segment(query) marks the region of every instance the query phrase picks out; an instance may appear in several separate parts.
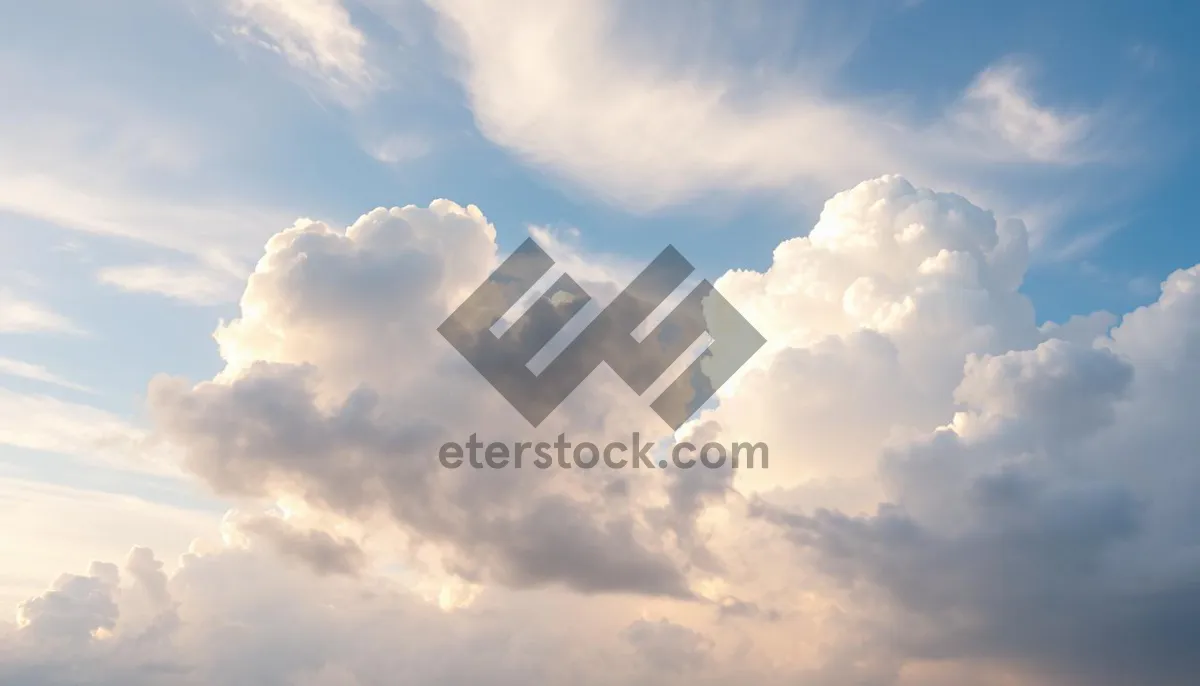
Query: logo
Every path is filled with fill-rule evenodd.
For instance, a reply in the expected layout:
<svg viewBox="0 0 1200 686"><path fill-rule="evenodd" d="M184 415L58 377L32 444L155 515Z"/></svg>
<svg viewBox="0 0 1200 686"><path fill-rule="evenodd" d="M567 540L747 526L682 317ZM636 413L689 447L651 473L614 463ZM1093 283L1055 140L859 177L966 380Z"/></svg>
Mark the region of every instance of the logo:
<svg viewBox="0 0 1200 686"><path fill-rule="evenodd" d="M712 341L702 354L654 399L650 406L674 431L692 416L759 350L766 340L707 280L701 282L645 338L638 340L633 334L695 269L674 247L668 246L539 373L533 372L528 365L592 298L566 273L499 336L492 329L554 266L554 260L530 237L511 255L441 325L437 331L535 427L558 407L603 362L641 397L706 332Z"/></svg>

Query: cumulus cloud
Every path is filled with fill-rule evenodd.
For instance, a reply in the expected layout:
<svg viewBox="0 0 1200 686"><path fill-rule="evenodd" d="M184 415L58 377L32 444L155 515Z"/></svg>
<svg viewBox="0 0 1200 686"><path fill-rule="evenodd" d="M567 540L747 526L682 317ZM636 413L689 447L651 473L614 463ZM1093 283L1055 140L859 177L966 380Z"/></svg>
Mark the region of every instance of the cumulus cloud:
<svg viewBox="0 0 1200 686"><path fill-rule="evenodd" d="M95 563L86 575L65 575L47 592L24 603L22 624L0 637L0 677L7 683L50 685L88 683L159 684L256 683L385 685L401 674L412 684L607 684L614 679L633 684L732 684L737 677L756 678L767 684L783 683L751 668L748 658L717 649L712 639L680 623L636 619L636 607L617 600L600 601L552 595L530 604L528 594L492 597L480 608L446 613L387 578L323 577L269 553L230 545L187 554L176 572L164 576L151 551L134 549L121 571L113 564Z"/></svg>
<svg viewBox="0 0 1200 686"><path fill-rule="evenodd" d="M126 633L126 594L113 592L109 571L66 580L24 605L22 624L0 640L8 649L0 673L65 684L78 664L128 683L384 683L402 671L416 684L435 683L856 684L1186 684L1199 666L1188 640L1195 631L1197 554L1194 396L1200 333L1200 266L1172 274L1155 303L1119 318L1100 313L1042 326L1020 288L1028 258L1028 231L965 200L890 176L867 181L829 199L814 229L778 246L768 269L727 273L716 286L765 333L770 345L677 436L663 436L630 389L602 368L536 431L523 429L520 417L436 334L436 327L498 262L494 230L479 209L446 202L371 211L344 230L305 220L273 237L242 295L240 315L215 333L226 367L210 381L156 378L148 395L157 431L181 450L186 468L229 497L302 504L302 514L231 516L223 543L197 547L168 578L144 551L135 557L143 607ZM443 470L436 458L439 445L475 432L489 440L533 440L567 431L574 439L609 440L638 427L661 441L762 440L772 448L769 470L559 471ZM46 653L53 636L69 638L70 652Z"/></svg>
<svg viewBox="0 0 1200 686"><path fill-rule="evenodd" d="M771 446L777 458L768 472L739 471L739 487L752 490L806 485L846 499L861 488L872 489L878 450L889 441L940 425L954 408L953 390L961 380L966 355L1032 346L1040 340L1030 302L1017 290L1027 261L1027 234L1021 222L1001 221L958 196L917 189L902 178L892 176L866 182L829 200L809 235L787 241L776 248L772 265L766 272L734 271L715 283L763 333L769 344L722 394L721 407L696 421L724 427L738 440L762 440Z"/></svg>
<svg viewBox="0 0 1200 686"><path fill-rule="evenodd" d="M0 477L0 517L5 523L4 534L0 539L0 558L6 561L0 576L0 625L13 619L15 605L40 592L65 570L76 571L89 560L119 560L134 543L153 547L171 563L187 549L193 538L212 532L220 519L218 507L196 496L194 484L189 481L167 482L129 473L119 474L45 456L24 460L6 459ZM78 487L49 484L38 477L60 473L83 483ZM89 483L107 484L108 490L98 490ZM187 506L162 504L167 499Z"/></svg>
<svg viewBox="0 0 1200 686"><path fill-rule="evenodd" d="M1033 351L1013 352L970 364L959 393L968 408L949 426L884 458L891 503L870 516L854 517L828 510L805 516L764 509L800 547L817 551L817 560L841 580L884 589L893 604L894 620L919 627L905 638L905 651L926 658L1008 661L1032 677L1064 684L1187 683L1196 668L1194 654L1179 638L1194 631L1187 618L1195 615L1195 533L1179 490L1130 478L1133 468L1157 473L1150 482L1169 479L1194 483L1194 471L1158 441L1157 417L1141 414L1131 383L1138 368L1110 351L1049 340ZM1130 451L1130 439L1155 449Z"/></svg>
<svg viewBox="0 0 1200 686"><path fill-rule="evenodd" d="M17 625L36 637L45 637L75 641L84 641L104 631L110 631L115 627L118 611L115 595L119 574L116 565L98 562L92 564L86 576L64 574L44 594L21 603L17 609Z"/></svg>
<svg viewBox="0 0 1200 686"><path fill-rule="evenodd" d="M1052 684L1185 683L1197 666L1180 637L1190 633L1197 559L1191 424L1182 416L1191 403L1196 268L1180 271L1165 281L1159 301L1119 319L1102 312L1038 327L1031 306L1018 291L1027 256L1023 226L997 220L958 197L922 191L894 177L867 182L830 200L811 234L780 245L767 272L733 272L718 282L750 317L762 322L773 347L691 429L709 436L765 439L774 449L771 473L739 472L730 483L731 493L750 496L745 515L774 525L795 547L784 573L727 569L726 581L742 578L737 605L772 607L800 570L820 570L803 581L852 614L862 650L883 658L882 683L927 682L929 663L968 665ZM708 548L727 561L733 551L768 550L757 534L742 545L717 533Z"/></svg>
<svg viewBox="0 0 1200 686"><path fill-rule="evenodd" d="M475 433L487 442L553 441L562 432L573 442L624 440L641 428L649 440L664 430L648 409L614 400L634 396L611 372L599 373L565 403L552 420L532 434L519 430L524 421L437 332L437 327L497 265L495 231L478 209L438 200L429 206L372 210L344 231L306 221L271 238L241 300L241 315L215 333L226 367L214 380L195 385L163 377L151 383L149 405L162 437L181 450L187 467L223 494L247 497L297 496L344 516L365 520L381 514L414 544L434 548L441 570L472 583L491 579L520 587L561 583L584 592L628 592L688 596L686 553L673 544L671 534L647 514L654 507L634 488L625 507L614 508L586 469L533 480L519 470L444 469L436 460L446 441L464 443ZM652 494L658 479L629 474Z"/></svg>
<svg viewBox="0 0 1200 686"><path fill-rule="evenodd" d="M921 194L904 187L899 197L870 191L851 204L886 218L884 237L862 232L878 222L840 223L836 245L886 249L889 268L909 265L906 280L874 278L865 301L838 283L830 258L816 255L837 200L830 202L815 232L796 246L810 275L799 289L770 288L770 277L790 251L781 247L768 274L731 275L731 285L739 283L814 299L846 314L869 317L824 340L804 331L815 343L782 351L709 417L740 431L749 417L784 404L793 442L806 457L792 494L768 493L752 502L751 513L777 524L814 565L851 592L884 601L874 639L912 660L973 661L1004 665L1027 678L1056 684L1185 683L1196 668L1193 655L1177 638L1193 631L1184 618L1193 613L1196 534L1187 484L1195 484L1190 425L1177 408L1190 406L1192 318L1195 268L1171 275L1158 302L1125 316L1117 327L1105 312L1037 330L1031 312L1014 289L1021 270L988 253L1001 244L989 218L978 224L981 253L960 242L954 258L926 257L890 242L929 222L909 223L902 208ZM812 499L811 482L857 473L873 485L872 498ZM941 224L943 247L971 235L960 211ZM840 422L837 443L829 444L809 408L827 409L838 407L821 419ZM787 311L807 328L820 328L799 314L818 310L794 306ZM854 340L853 365L832 366ZM784 425L780 415L759 423L763 430ZM822 352L828 357L817 365L794 364ZM772 388L792 390L793 396L757 396ZM909 626L903 636L889 635L886 626ZM853 379L877 370L861 387ZM864 418L863 406L884 411Z"/></svg>

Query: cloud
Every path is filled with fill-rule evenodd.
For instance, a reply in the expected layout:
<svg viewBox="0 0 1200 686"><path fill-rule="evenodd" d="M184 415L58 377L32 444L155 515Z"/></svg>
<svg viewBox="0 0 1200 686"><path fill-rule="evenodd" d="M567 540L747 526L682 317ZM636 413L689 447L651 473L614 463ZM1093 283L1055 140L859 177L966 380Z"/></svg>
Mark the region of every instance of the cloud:
<svg viewBox="0 0 1200 686"><path fill-rule="evenodd" d="M1197 533L1184 514L1192 508L1166 480L1191 481L1195 474L1157 434L1161 417L1147 414L1133 378L1141 371L1136 361L1111 349L1050 340L1030 350L971 360L957 394L966 407L949 426L886 456L884 467L892 502L869 517L848 517L832 510L799 516L767 510L799 545L812 549L833 575L884 589L893 602L894 622L912 621L921 629L910 634L905 649L916 656L1009 661L1030 673L1061 684L1186 683L1196 668L1194 657L1176 638L1187 633L1197 600L1191 580L1197 560L1187 552ZM1156 473L1152 479L1135 479L1134 468Z"/></svg>
<svg viewBox="0 0 1200 686"><path fill-rule="evenodd" d="M90 559L109 560L120 559L135 542L154 547L167 557L173 569L177 556L186 552L192 539L211 534L220 519L220 509L216 513L168 505L146 499L156 495L166 498L195 500L193 485L185 481L151 483L144 480L114 480L111 474L101 474L77 467L68 475L88 487L57 485L38 480L34 475L46 471L47 465L28 466L22 471L8 459L0 467L0 513L6 523L5 534L0 540L0 555L6 562L0 576L0 627L12 618L16 604L44 590L48 581L56 578L65 570L77 570ZM136 494L99 490L94 487L123 488Z"/></svg>
<svg viewBox="0 0 1200 686"><path fill-rule="evenodd" d="M601 685L615 679L635 685L734 684L740 678L764 677L746 659L710 648L712 640L682 624L627 619L632 608L617 601L582 601L569 597L548 597L543 607L521 605L521 596L495 597L483 611L443 612L393 581L321 577L269 553L223 545L210 551L186 554L178 571L164 576L155 557L146 549L134 549L123 566L98 562L84 575L65 575L46 592L24 603L22 626L0 637L0 677L8 683L51 685L80 683L80 674L134 685L228 683L248 678L260 683L370 685L391 683L401 671L409 683L425 685L460 683L505 685L529 683ZM570 612L579 622L571 631L563 631L562 612ZM704 671L687 670L704 651L708 652ZM773 686L784 683L768 677L763 683Z"/></svg>
<svg viewBox="0 0 1200 686"><path fill-rule="evenodd" d="M862 183L829 199L814 229L779 246L768 271L727 273L716 285L769 338L769 347L680 438L765 441L772 450L771 470L611 475L622 487L597 500L596 474L546 473L518 479L502 472L457 472L433 466L438 444L469 431L517 440L509 409L426 336L496 262L494 231L478 211L446 202L370 212L344 232L305 222L273 238L242 299L242 316L216 333L228 368L209 383L156 380L149 397L159 430L187 454L188 468L230 495L301 498L309 507L361 522L381 522L432 555L420 558L425 572L489 588L550 589L690 599L714 620L759 627L782 622L797 636L822 636L828 645L778 673L822 683L920 678L922 662L942 658L1061 680L1094 644L1089 627L1108 626L1114 637L1159 620L1153 602L1127 614L1095 614L1109 601L1128 597L1120 584L1141 574L1164 575L1161 586L1189 569L1186 555L1167 564L1183 541L1185 471L1162 477L1120 470L1118 480L1067 478L1101 468L1082 460L1093 434L1117 423L1149 371L1175 358L1159 346L1187 341L1192 275L1173 277L1159 306L1129 315L1110 335L1121 351L1092 343L1113 323L1102 316L1041 328L1020 286L1028 260L1028 235L1021 222L1002 220L956 195L932 192L893 175ZM555 414L547 431L599 437L636 419L599 373ZM1163 535L1143 538L1146 497L1163 489ZM1043 597L1071 587L1073 618L1050 619ZM1109 563L1109 551L1154 544L1157 554L1136 565ZM1120 653L1134 671L1166 675L1147 649ZM1020 641L1025 620L1066 632L1062 640ZM900 642L888 632L900 621L915 628ZM1114 442L1109 455L1137 454L1129 443ZM1169 651L1165 656L1185 674L1186 658ZM814 595L793 597L800 582ZM1163 328L1151 341L1136 333ZM728 606L761 609L730 615Z"/></svg>
<svg viewBox="0 0 1200 686"><path fill-rule="evenodd" d="M384 137L377 142L367 144L367 151L374 159L387 164L397 164L410 162L427 156L433 148L431 141L426 137L414 134L393 134Z"/></svg>
<svg viewBox="0 0 1200 686"><path fill-rule="evenodd" d="M731 272L716 283L765 333L773 346L689 430L713 440L762 439L772 447L771 472L740 471L725 486L733 497L747 495L749 518L771 523L793 544L794 556L780 574L727 567L723 575L741 604L789 609L776 595L803 582L853 617L858 650L881 659L881 683L924 682L922 665L932 662L1006 672L1019 680L1053 684L1186 683L1197 666L1179 637L1192 632L1187 619L1195 605L1194 500L1188 492L1197 472L1187 455L1196 438L1183 408L1194 405L1192 345L1200 268L1181 270L1165 281L1158 302L1119 318L1102 312L1040 327L1019 288L1026 264L1025 232L1021 224L999 221L959 197L918 189L895 176L862 183L830 200L809 235L780 245L767 272ZM754 549L760 566L780 565L768 533L738 544L716 530L708 542L709 551L723 562ZM741 537L756 529L732 515Z"/></svg>
<svg viewBox="0 0 1200 686"><path fill-rule="evenodd" d="M107 267L100 270L96 275L100 282L133 293L152 293L195 305L209 305L236 301L240 278L219 269L191 266L143 264Z"/></svg>
<svg viewBox="0 0 1200 686"><path fill-rule="evenodd" d="M0 426L0 444L76 457L86 461L136 471L154 473L169 473L174 470L173 458L165 447L158 444L148 432L113 413L90 405L66 401L48 395L20 393L0 388L0 414L5 420Z"/></svg>
<svg viewBox="0 0 1200 686"><path fill-rule="evenodd" d="M626 440L640 428L648 437L664 431L650 409L610 400L632 394L611 372L584 385L535 433L521 431L524 420L437 332L437 328L498 263L494 229L477 208L439 200L428 205L373 209L343 231L305 220L271 238L241 299L241 315L214 334L227 367L212 380L196 384L162 376L150 385L148 403L160 438L183 452L185 467L224 495L275 498L291 495L319 508L364 522L379 516L415 545L427 547L440 567L469 583L491 582L521 587L564 585L586 593L629 592L687 597L686 551L676 550L667 531L649 517L650 505L630 499L628 508L616 508L595 489L588 472L547 474L547 479L522 478L522 472L441 468L436 456L446 441L465 443L473 434L488 442L552 441L563 432L572 442ZM651 475L645 488L652 493L658 480ZM519 335L542 335L531 328Z"/></svg>
<svg viewBox="0 0 1200 686"><path fill-rule="evenodd" d="M10 358L0 357L0 374L14 377L27 379L86 393L95 393L94 390L60 377L42 366Z"/></svg>
<svg viewBox="0 0 1200 686"><path fill-rule="evenodd" d="M1115 321L1104 313L1039 328L1016 288L1023 270L1022 251L1003 247L1015 233L949 196L929 195L895 179L868 182L831 200L810 236L780 246L770 271L734 273L718 284L762 299L741 301L751 314L771 306L768 331L788 342L698 423L721 435L766 435L776 455L790 449L796 457L762 483L740 473L735 485L758 490L749 513L777 525L807 564L823 571L838 602L874 607L862 635L872 649L913 663L927 660L1000 665L1025 679L1052 684L1186 683L1196 668L1193 655L1177 638L1192 631L1186 618L1195 606L1194 506L1185 486L1197 477L1186 447L1195 443L1181 409L1192 405L1192 348L1197 268L1179 271L1166 281L1159 301ZM858 488L829 489L847 481Z"/></svg>
<svg viewBox="0 0 1200 686"><path fill-rule="evenodd" d="M344 230L305 220L271 238L242 296L240 315L215 333L226 369L199 384L163 377L151 384L149 405L158 435L181 451L186 468L226 497L280 503L281 514L230 517L221 544L198 546L166 583L168 597L126 630L123 591L112 629L105 603L62 591L42 633L12 628L0 674L63 684L82 668L133 684L226 682L385 683L401 670L415 683L780 684L926 686L939 683L1186 684L1198 668L1187 638L1195 633L1197 556L1195 426L1200 265L1171 275L1155 303L1115 319L1104 312L1042 326L1020 289L1028 260L1027 229L958 197L887 176L861 183L829 199L815 227L778 246L766 271L730 271L716 285L768 337L768 348L676 437L655 434L638 397L600 370L537 430L532 430L436 335L436 326L498 263L494 229L479 209L446 201L371 211ZM446 440L532 440L566 431L575 439L610 440L635 427L667 446L674 440L764 440L772 450L769 470L558 471L450 470L436 465L437 448ZM51 654L51 636L77 637L96 625L105 630Z"/></svg>
<svg viewBox="0 0 1200 686"><path fill-rule="evenodd" d="M298 529L282 518L269 515L258 515L232 519L233 523L239 533L264 540L282 555L294 558L309 565L319 574L355 574L365 563L364 553L355 541L348 538L333 536L327 532L313 529L306 530Z"/></svg>
<svg viewBox="0 0 1200 686"><path fill-rule="evenodd" d="M21 603L17 610L17 625L36 636L48 636L83 642L98 632L114 629L118 611L113 592L118 579L117 566L106 563L93 563L87 576L65 575L59 578L46 593Z"/></svg>
<svg viewBox="0 0 1200 686"><path fill-rule="evenodd" d="M84 333L71 320L39 303L21 298L9 290L0 288L0 333L61 333L78 335Z"/></svg>
<svg viewBox="0 0 1200 686"><path fill-rule="evenodd" d="M1108 333L1119 320L1118 316L1106 311L1100 311L1086 315L1074 315L1062 324L1051 322L1044 323L1040 328L1045 337L1083 344L1090 344L1098 338Z"/></svg>
<svg viewBox="0 0 1200 686"><path fill-rule="evenodd" d="M836 69L839 44L826 51L810 47L837 43L838 29L800 45L800 63L785 71L766 59L754 73L720 61L722 39L769 41L769 28L761 20L754 36L733 35L732 20L678 11L650 20L603 0L574 0L553 5L530 1L496 4L474 0L430 0L443 23L443 41L461 60L460 77L480 132L531 165L551 171L606 198L640 211L679 205L716 193L769 191L815 204L832 192L869 177L898 172L960 192L984 188L1014 208L1027 209L1048 198L1014 188L996 189L998 165L1016 165L1061 174L1099 153L1088 135L1097 124L1087 111L1063 112L1032 93L1022 64L1008 60L983 71L946 110L920 119L892 94L855 97L831 95L827 81ZM827 25L823 17L807 17L796 26Z"/></svg>
<svg viewBox="0 0 1200 686"><path fill-rule="evenodd" d="M764 335L769 343L722 393L721 407L695 421L726 427L735 440L765 441L778 456L768 472L739 471L738 487L752 491L772 488L817 487L839 491L871 488L879 449L894 438L940 425L954 408L953 391L960 381L967 355L1031 346L1041 340L1031 304L1018 290L1028 257L1027 233L1022 223L998 219L959 196L919 189L901 177L891 176L868 181L830 198L808 236L788 240L776 248L770 268L763 272L733 271L718 279L715 284Z"/></svg>
<svg viewBox="0 0 1200 686"><path fill-rule="evenodd" d="M136 192L124 184L108 182L82 183L51 171L44 174L27 170L17 171L0 168L0 207L14 213L50 222L65 228L93 234L131 239L156 247L178 250L195 255L234 258L244 255L254 243L254 231L263 236L260 226L286 225L278 214L253 207L216 203L176 202Z"/></svg>
<svg viewBox="0 0 1200 686"><path fill-rule="evenodd" d="M975 145L986 144L991 137L997 156L1051 163L1080 163L1086 161L1077 157L1093 123L1086 113L1057 112L1038 106L1029 86L1027 69L1017 62L1010 61L990 67L978 75L949 114L949 119L966 131L976 135Z"/></svg>
<svg viewBox="0 0 1200 686"><path fill-rule="evenodd" d="M628 640L635 648L639 656L658 670L669 672L693 671L703 667L707 661L712 647L710 639L686 627L677 625L665 619L661 619L656 622L639 620L631 624L624 632Z"/></svg>
<svg viewBox="0 0 1200 686"><path fill-rule="evenodd" d="M374 89L376 79L366 56L367 38L353 23L349 13L339 0L223 0L225 11L238 22L234 27L234 33L281 55L294 67L316 78L338 97L353 101Z"/></svg>

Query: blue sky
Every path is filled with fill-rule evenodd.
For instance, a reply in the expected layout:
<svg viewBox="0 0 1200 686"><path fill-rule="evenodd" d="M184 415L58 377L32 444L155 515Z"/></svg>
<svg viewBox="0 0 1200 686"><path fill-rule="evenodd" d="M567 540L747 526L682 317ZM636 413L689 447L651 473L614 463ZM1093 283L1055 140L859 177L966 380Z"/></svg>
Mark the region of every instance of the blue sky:
<svg viewBox="0 0 1200 686"><path fill-rule="evenodd" d="M670 242L711 279L731 269L766 269L779 242L808 233L830 195L889 172L1027 223L1033 256L1022 288L1044 322L1105 310L1119 314L1152 302L1170 272L1200 262L1194 196L1200 177L1194 112L1200 107L1200 4L1179 2L852 0L848 2L567 2L551 7L522 3L234 0L44 0L3 3L0 35L0 363L0 477L132 497L218 519L227 504L191 480L97 457L119 439L117 451L153 451L145 408L148 382L158 374L210 379L224 366L211 333L236 316L244 283L268 238L305 216L343 228L371 208L428 204L437 197L479 206L497 229L500 250L514 249L532 226L548 228L595 262L645 262Z"/></svg>

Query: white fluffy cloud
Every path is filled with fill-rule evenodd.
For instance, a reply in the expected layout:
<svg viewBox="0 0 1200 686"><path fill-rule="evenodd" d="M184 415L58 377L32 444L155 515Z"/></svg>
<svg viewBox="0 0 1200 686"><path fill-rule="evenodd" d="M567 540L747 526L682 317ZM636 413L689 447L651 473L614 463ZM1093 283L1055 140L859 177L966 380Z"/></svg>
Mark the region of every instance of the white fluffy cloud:
<svg viewBox="0 0 1200 686"><path fill-rule="evenodd" d="M954 409L953 391L962 378L964 360L969 354L998 352L1035 345L1040 339L1031 304L1017 291L1027 260L1026 230L1019 222L1001 221L959 197L915 188L900 177L886 177L864 183L829 200L810 234L780 244L766 273L740 271L727 274L716 284L766 335L769 347L747 368L739 384L725 391L721 407L698 421L726 426L736 440L763 440L788 457L776 461L769 472L743 472L737 475L743 487L753 489L807 486L849 498L868 497L879 449L889 441L941 425Z"/></svg>
<svg viewBox="0 0 1200 686"><path fill-rule="evenodd" d="M241 301L242 316L217 330L216 338L228 366L216 379L193 387L181 380L162 378L150 385L151 410L164 438L183 450L187 467L225 495L259 497L297 495L338 515L363 520L383 515L411 545L432 548L440 569L471 583L492 579L519 586L559 583L587 592L622 590L681 596L691 594L684 579L686 564L668 529L651 514L661 507L650 502L659 475L559 473L533 480L518 470L445 469L436 461L440 446L447 441L465 443L473 433L485 440L512 443L567 433L572 441L626 440L638 428L650 438L663 431L649 410L613 400L634 396L612 373L598 374L534 435L523 435L520 416L435 331L444 319L496 266L495 231L478 209L438 200L427 208L410 207L372 210L344 231L305 221L271 239ZM627 504L615 509L613 497Z"/></svg>
<svg viewBox="0 0 1200 686"><path fill-rule="evenodd" d="M446 202L371 211L345 230L305 221L273 237L242 295L240 315L215 334L227 367L211 381L157 378L148 397L158 431L183 451L185 468L228 497L279 504L276 512L228 516L222 543L201 546L165 581L147 552L137 552L138 581L123 584L105 566L61 581L23 606L20 626L10 629L0 673L16 683L77 683L80 672L127 683L376 684L407 674L411 683L882 684L1186 684L1198 667L1189 643L1199 606L1193 583L1199 565L1194 447L1200 267L1172 274L1157 302L1118 319L1101 312L1042 327L1019 289L1027 261L1027 230L965 201L889 176L865 182L830 199L812 232L779 245L768 271L728 273L717 285L768 337L769 346L680 437L769 442L772 466L763 471L447 470L436 464L437 447L445 440L533 440L567 430L573 439L612 440L637 429L655 435L658 420L608 370L600 370L537 431L525 430L519 416L435 333L438 324L496 265L495 232L478 209Z"/></svg>
<svg viewBox="0 0 1200 686"><path fill-rule="evenodd" d="M750 290L777 308L772 318L789 340L812 341L778 351L706 419L730 432L765 431L803 458L769 485L796 486L790 492L765 494L750 507L753 513L777 524L810 561L862 597L882 592L880 641L892 625L910 626L906 636L885 641L914 660L975 661L1006 665L1028 680L1060 684L1186 683L1197 666L1179 637L1195 631L1187 622L1198 602L1190 581L1200 560L1196 555L1194 431L1180 408L1193 406L1195 267L1170 276L1157 303L1129 314L1109 333L1114 318L1102 313L1039 329L1017 287L1023 264L1020 227L1004 227L946 197L932 203L943 215L913 221L913 209L930 197L895 179L865 183L829 203L812 235L779 248L771 272L727 276L731 291ZM863 267L853 254L884 256L884 267ZM862 486L830 491L839 478ZM850 263L853 282L840 269Z"/></svg>

